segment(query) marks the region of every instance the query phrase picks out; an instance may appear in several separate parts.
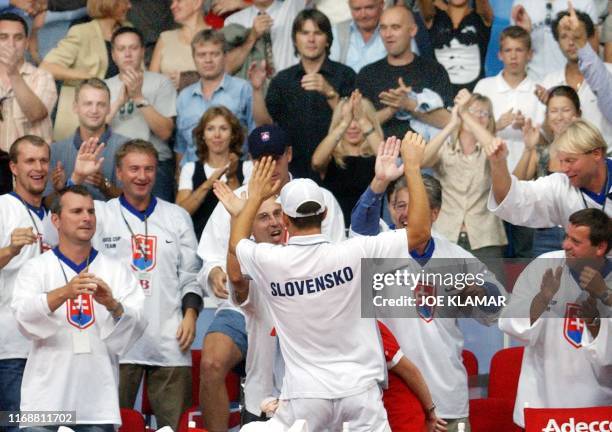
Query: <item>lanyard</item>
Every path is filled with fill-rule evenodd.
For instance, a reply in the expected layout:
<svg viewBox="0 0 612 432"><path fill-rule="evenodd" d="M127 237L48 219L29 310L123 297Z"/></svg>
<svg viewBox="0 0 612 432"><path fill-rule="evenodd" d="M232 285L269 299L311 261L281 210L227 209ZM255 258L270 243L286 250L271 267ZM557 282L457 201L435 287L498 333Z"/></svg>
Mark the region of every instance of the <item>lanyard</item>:
<svg viewBox="0 0 612 432"><path fill-rule="evenodd" d="M146 259L146 255L143 248L141 243L137 243L135 239L135 234L124 215L120 207L120 212L123 220L130 233L132 242L135 242L139 250L142 255L143 259ZM145 244L146 244L148 236L148 226L147 221L148 217L146 214L144 218L145 232Z"/></svg>
<svg viewBox="0 0 612 432"><path fill-rule="evenodd" d="M83 312L82 314L83 309L82 294L78 294L79 304L79 310L78 321L79 328L81 331L82 327L82 322ZM68 285L68 280L67 276L60 259L61 258L57 257L60 268L62 272L63 277L65 281L66 285ZM87 258L85 272L87 273L89 269L89 265L91 254L92 253L89 253ZM69 310L68 313L70 312Z"/></svg>

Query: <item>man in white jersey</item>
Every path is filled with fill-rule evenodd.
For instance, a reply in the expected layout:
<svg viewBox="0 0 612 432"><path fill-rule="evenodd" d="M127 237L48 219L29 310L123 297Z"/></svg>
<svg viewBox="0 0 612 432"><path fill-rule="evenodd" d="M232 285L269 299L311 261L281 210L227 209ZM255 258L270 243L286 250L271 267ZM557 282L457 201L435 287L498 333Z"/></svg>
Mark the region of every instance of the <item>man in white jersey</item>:
<svg viewBox="0 0 612 432"><path fill-rule="evenodd" d="M487 208L499 217L513 224L535 228L544 228L560 225L567 226L571 214L584 208L598 208L612 217L612 159L606 157L607 145L600 132L592 125L585 120L577 119L555 140L562 172L556 173L530 181L520 181L509 173L506 161L507 149L503 141L495 139L492 145L484 147L490 162L492 185Z"/></svg>
<svg viewBox="0 0 612 432"><path fill-rule="evenodd" d="M276 332L267 307L263 301L261 290L256 287L253 282L244 278L234 255L228 255L227 271L229 280L228 289L233 300L245 315L248 347L245 365L246 378L244 387L245 399L245 407L242 418L242 425L258 420L266 419L261 409L262 401L273 394L274 390L273 370L277 344ZM281 218L282 212L281 207L274 196L262 203L254 219L252 230L252 237L257 243L286 244L286 231ZM214 186L214 193L234 219L244 207L245 201L236 196L230 188L224 183L216 182Z"/></svg>
<svg viewBox="0 0 612 432"><path fill-rule="evenodd" d="M19 412L21 382L30 344L17 330L16 322L10 309L16 274L27 260L37 256L57 243L57 233L50 221L49 215L42 203L43 194L48 176L50 152L48 144L38 136L26 135L16 140L12 145L9 152L11 172L15 183L14 191L0 196L0 330L0 397L0 411ZM6 429L10 432L16 431L17 427Z"/></svg>
<svg viewBox="0 0 612 432"><path fill-rule="evenodd" d="M215 299L219 303L215 317L205 336L202 353L200 399L203 406L204 423L207 428L224 430L227 426L229 414L229 405L224 384L226 374L247 356L247 340L244 317L241 311L228 297L226 286L227 277L226 272L227 250L230 228L230 215L220 202L211 215L203 231L198 248L198 254L204 262L198 279L211 298ZM277 126L269 125L256 128L249 134L248 145L251 157L255 162L265 156L272 156L277 161L273 177L283 185L290 181L292 176L287 169L292 158L292 148L283 130ZM339 204L329 190L322 189L328 211L322 226L322 233L334 242L344 239L344 220ZM237 196L249 191L246 184L234 191Z"/></svg>
<svg viewBox="0 0 612 432"><path fill-rule="evenodd" d="M447 303L429 307L395 308L377 307L376 312L379 318L394 334L406 356L412 360L422 373L431 391L435 405L429 408L446 421L448 431L457 431L460 422L466 426L465 430L469 431L469 401L467 373L462 361L464 337L456 319L461 316L471 316L485 325L491 325L495 320L505 298L505 290L490 271L471 254L432 230L432 236L422 243L416 244L398 258L412 258L407 268L414 273L481 275L484 283L469 287L441 285L437 283L423 283L411 292L415 299L433 296L452 296L464 299L480 297L491 299L490 306L474 307L468 315L462 308ZM383 195L389 186L401 173L391 162L385 170L381 170L361 197L354 209L351 218L351 233L359 235L373 235L379 232L379 218ZM390 211L395 227L406 227L413 215L407 210L411 200L406 181L402 179L396 182L390 195ZM442 203L442 190L438 180L430 176L423 176L430 207L432 224L437 219ZM379 292L389 299L406 295L407 286L386 286Z"/></svg>
<svg viewBox="0 0 612 432"><path fill-rule="evenodd" d="M169 426L176 430L181 414L191 406L191 345L195 336L196 322L202 304L201 289L195 278L201 265L195 251L197 243L190 216L180 207L152 196L157 170L157 151L150 142L137 139L126 142L118 149L115 158L117 176L124 186L122 196L107 202L96 202L98 226L94 242L103 252L129 265L139 282L145 297L144 314L150 323L144 335L130 351L120 357L121 373L119 390L121 407L133 408L143 374L147 383L148 395L159 427ZM102 151L92 146L83 145L79 153L71 180L80 185L99 162L97 155Z"/></svg>
<svg viewBox="0 0 612 432"><path fill-rule="evenodd" d="M523 410L527 405L531 408L561 408L603 406L612 406L612 262L606 256L612 246L612 220L600 209L583 209L570 216L563 250L546 253L530 263L517 280L509 306L505 309L499 322L499 327L508 334L526 342L514 411L514 422L524 428Z"/></svg>
<svg viewBox="0 0 612 432"><path fill-rule="evenodd" d="M246 205L232 226L228 253L236 255L243 272L252 278L269 308L279 339L285 367L280 406L274 415L275 423L287 429L298 419L307 419L309 429L320 431L337 431L348 421L352 430L385 431L389 428L378 384L384 379L385 371L382 349L375 319L360 317L361 259L365 257L401 256L411 242L419 243L430 234L429 214L426 195L420 174L420 167L424 150L424 140L419 135L408 133L402 142L401 150L412 199L410 207L411 221L407 229L389 232L374 238L355 238L333 245L320 231L326 209L324 197L319 187L310 179L293 180L282 188L280 196L284 222L288 229L289 239L287 246L256 243L249 240L255 215L262 202L277 191L281 180L271 180L275 162L269 157L257 163L249 184L249 195ZM381 150L396 158L399 152L400 141L391 137Z"/></svg>
<svg viewBox="0 0 612 432"><path fill-rule="evenodd" d="M38 411L49 412L68 411L72 414L44 419L54 426L49 429L36 424L40 421L28 416L21 426L32 432L55 430L59 424L75 423L79 432L112 432L121 421L117 390L117 356L125 353L142 334L147 323L142 314L144 296L129 268L118 261L99 252L91 246L91 239L95 233L96 217L92 195L82 186L71 186L59 192L51 208L52 221L59 233L58 246L24 264L17 275L11 307L15 315L21 333L33 341L24 373L21 395L21 412Z"/></svg>

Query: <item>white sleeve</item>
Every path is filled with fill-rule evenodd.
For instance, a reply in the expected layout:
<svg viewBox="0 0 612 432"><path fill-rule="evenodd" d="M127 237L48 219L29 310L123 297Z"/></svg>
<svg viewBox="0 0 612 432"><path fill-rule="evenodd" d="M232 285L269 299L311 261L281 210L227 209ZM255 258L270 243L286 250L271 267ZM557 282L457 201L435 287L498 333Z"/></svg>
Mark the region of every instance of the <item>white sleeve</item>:
<svg viewBox="0 0 612 432"><path fill-rule="evenodd" d="M405 229L398 229L381 233L375 236L368 236L356 237L350 240L359 242L364 250L364 258L407 258L409 249L408 246L408 237Z"/></svg>
<svg viewBox="0 0 612 432"><path fill-rule="evenodd" d="M236 247L236 255L241 268L242 274L248 276L255 281L259 273L256 258L257 249L266 246L266 244L257 244L253 241L249 239L241 239Z"/></svg>
<svg viewBox="0 0 612 432"><path fill-rule="evenodd" d="M600 322L600 328L597 337L593 339L589 330L585 329L582 334L582 348L585 349L588 356L593 363L602 366L612 366L612 318L602 318Z"/></svg>
<svg viewBox="0 0 612 432"><path fill-rule="evenodd" d="M187 293L192 293L202 297L203 293L201 287L198 283L197 278L198 273L201 267L201 262L196 253L198 245L193 226L193 223L188 213L183 208L176 206L172 206L177 212L177 218L176 223L179 227L178 234L179 234L180 254L178 264L178 272L179 288L182 299Z"/></svg>
<svg viewBox="0 0 612 432"><path fill-rule="evenodd" d="M322 189L323 191L327 212L326 218L322 221L322 234L326 235L332 242L339 242L345 240L346 238L345 232L344 217L340 206L332 193L325 189Z"/></svg>
<svg viewBox="0 0 612 432"><path fill-rule="evenodd" d="M504 332L510 335L526 342L530 345L535 345L545 320L548 318L549 313L545 311L540 318L531 325L530 314L531 304L533 299L539 292L543 274L551 266L544 263L552 261L548 259L541 259L539 260L533 260L523 271L519 276L514 286L511 299L508 305L502 312L498 324L500 329Z"/></svg>
<svg viewBox="0 0 612 432"><path fill-rule="evenodd" d="M203 232L198 246L197 253L202 260L202 268L198 275L198 281L208 295L213 298L216 297L208 283L208 276L211 270L216 267L220 267L226 272L227 251L229 242L230 226L230 216L221 203L218 203L208 220Z"/></svg>
<svg viewBox="0 0 612 432"><path fill-rule="evenodd" d="M505 298L505 303L508 304L509 296L503 284L498 281L495 274L483 263L475 257L467 259L465 274L476 275L481 275L484 280L484 287L487 292L486 298L498 296L495 303L498 306L488 307L478 307L472 308L470 316L485 326L490 326L497 322L498 318L502 311L504 304L499 301L499 297Z"/></svg>
<svg viewBox="0 0 612 432"><path fill-rule="evenodd" d="M15 281L13 296L11 307L15 316L19 330L27 338L33 340L42 340L53 336L60 328L58 324L52 317L52 313L49 307L47 299L47 295L44 291L44 273L36 266L41 264L41 260L37 259L29 261L22 266Z"/></svg>
<svg viewBox="0 0 612 432"><path fill-rule="evenodd" d="M193 190L193 177L195 169L195 162L187 162L181 170L179 178L178 191L185 190Z"/></svg>
<svg viewBox="0 0 612 432"><path fill-rule="evenodd" d="M133 273L127 266L122 263L116 262L116 269L113 273L112 278L109 284L116 300L121 303L124 311L119 320L115 320L109 312L101 324L101 338L105 343L110 351L118 355L124 355L143 334L148 324L143 314L144 304L144 294L136 278Z"/></svg>
<svg viewBox="0 0 612 432"><path fill-rule="evenodd" d="M502 219L515 225L537 228L545 228L560 225L566 225L567 221L563 220L563 215L559 208L568 198L571 188L567 187L567 177L559 172L530 181L519 181L515 176L511 176L512 183L508 194L501 203L496 203L492 189L489 194L488 209Z"/></svg>

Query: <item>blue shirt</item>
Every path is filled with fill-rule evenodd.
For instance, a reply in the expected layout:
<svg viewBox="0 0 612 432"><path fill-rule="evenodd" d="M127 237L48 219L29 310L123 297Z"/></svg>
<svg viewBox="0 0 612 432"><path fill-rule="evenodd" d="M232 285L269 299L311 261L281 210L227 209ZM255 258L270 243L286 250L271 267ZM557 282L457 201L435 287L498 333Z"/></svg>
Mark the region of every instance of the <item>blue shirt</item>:
<svg viewBox="0 0 612 432"><path fill-rule="evenodd" d="M378 26L370 38L366 43L353 21L351 21L350 26L349 38L348 42L349 44L344 64L352 68L355 72L359 72L362 67L386 57L387 53L380 35ZM341 50L340 44L341 42L338 33L338 27L334 26L332 29L334 43L332 45L330 52L330 59L340 62Z"/></svg>
<svg viewBox="0 0 612 432"><path fill-rule="evenodd" d="M381 229L379 224L383 197L384 197L384 193L376 194L369 185L366 190L361 196L352 211L351 216L351 231L364 236L370 236L377 235Z"/></svg>
<svg viewBox="0 0 612 432"><path fill-rule="evenodd" d="M579 68L592 91L597 97L597 104L602 114L608 122L612 122L612 76L606 67L604 63L593 50L588 42L585 46L578 50L578 62Z"/></svg>
<svg viewBox="0 0 612 432"><path fill-rule="evenodd" d="M249 132L254 128L254 123L252 109L252 89L250 83L242 79L225 74L221 83L214 91L210 99L206 99L202 92L201 80L183 89L178 96L176 104L177 112L177 134L175 148L175 152L183 155L181 166L190 161L198 161L192 131L199 122L202 116L210 107L222 105L229 109Z"/></svg>

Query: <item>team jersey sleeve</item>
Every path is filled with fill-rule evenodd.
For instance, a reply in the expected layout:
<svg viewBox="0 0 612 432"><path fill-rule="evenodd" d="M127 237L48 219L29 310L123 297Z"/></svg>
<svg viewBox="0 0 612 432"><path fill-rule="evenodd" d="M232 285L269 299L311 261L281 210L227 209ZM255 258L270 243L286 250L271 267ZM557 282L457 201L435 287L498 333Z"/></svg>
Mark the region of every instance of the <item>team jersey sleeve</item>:
<svg viewBox="0 0 612 432"><path fill-rule="evenodd" d="M505 199L500 203L496 202L491 189L488 202L488 209L502 219L516 225L537 228L545 228L560 225L565 225L567 221L563 220L563 215L559 208L566 199L570 188L566 187L567 179L564 174L556 173L530 181L520 181L515 176L511 175L511 187Z"/></svg>
<svg viewBox="0 0 612 432"><path fill-rule="evenodd" d="M260 249L267 244L257 244L253 241L249 239L241 239L236 248L236 255L240 265L243 274L251 279L257 281L259 274L259 268L257 258L258 248Z"/></svg>
<svg viewBox="0 0 612 432"><path fill-rule="evenodd" d="M545 319L552 317L547 310L532 325L530 318L530 310L533 299L539 291L544 273L546 269L552 267L552 260L548 259L541 259L539 260L533 260L520 275L515 284L509 304L502 312L499 321L499 327L502 331L527 343L531 346L536 344Z"/></svg>
<svg viewBox="0 0 612 432"><path fill-rule="evenodd" d="M181 293L181 298L184 298L187 294L192 293L202 298L202 290L197 280L197 276L201 266L201 262L196 252L198 246L193 226L191 219L186 211L179 207L174 207L177 211L177 219L176 223L180 228L179 234L180 254L178 265L178 269L179 289Z"/></svg>
<svg viewBox="0 0 612 432"><path fill-rule="evenodd" d="M356 237L350 240L353 241L359 241L364 251L364 258L404 258L408 257L408 241L406 229L397 229L399 230L388 231L375 236L361 237Z"/></svg>
<svg viewBox="0 0 612 432"><path fill-rule="evenodd" d="M381 336L382 340L384 354L388 369L391 369L396 366L404 355L401 350L400 346L395 337L392 333L384 324L379 321L377 321Z"/></svg>
<svg viewBox="0 0 612 432"><path fill-rule="evenodd" d="M106 314L101 329L101 338L105 343L109 350L117 355L124 355L143 334L148 324L144 316L144 294L137 280L130 269L124 264L116 262L109 285L116 300L122 304L124 311L121 317L116 321L110 313Z"/></svg>
<svg viewBox="0 0 612 432"><path fill-rule="evenodd" d="M47 301L47 293L43 291L44 283L43 278L44 273L40 268L42 259L31 260L24 264L19 272L15 281L13 296L11 307L15 316L19 330L25 337L31 340L44 340L56 334L59 330L59 326L56 321L52 319L52 314Z"/></svg>
<svg viewBox="0 0 612 432"><path fill-rule="evenodd" d="M229 241L230 225L230 216L221 203L218 203L210 217L202 233L198 248L198 255L202 260L202 267L198 275L198 281L208 295L213 298L216 297L208 283L208 277L210 273L215 267L219 267L226 271L226 266L227 250Z"/></svg>

